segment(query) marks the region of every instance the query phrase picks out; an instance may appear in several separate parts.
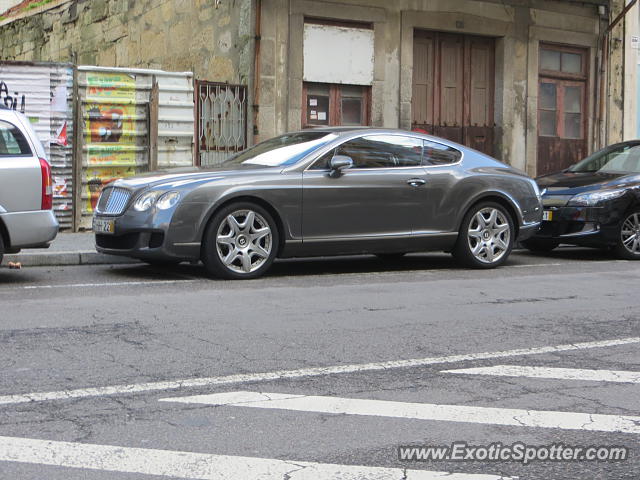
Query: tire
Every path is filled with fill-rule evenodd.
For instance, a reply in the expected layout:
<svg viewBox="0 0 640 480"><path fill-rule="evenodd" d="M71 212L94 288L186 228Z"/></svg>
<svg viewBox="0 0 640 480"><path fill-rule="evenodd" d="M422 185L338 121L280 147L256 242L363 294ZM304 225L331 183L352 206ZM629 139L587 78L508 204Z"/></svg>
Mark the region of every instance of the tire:
<svg viewBox="0 0 640 480"><path fill-rule="evenodd" d="M509 256L513 246L515 231L513 220L507 210L500 204L488 201L476 204L469 210L463 219L456 244L452 253L454 257L462 266L481 269L495 268L503 264Z"/></svg>
<svg viewBox="0 0 640 480"><path fill-rule="evenodd" d="M640 210L636 210L626 214L620 225L616 245L614 249L619 258L630 260L640 260Z"/></svg>
<svg viewBox="0 0 640 480"><path fill-rule="evenodd" d="M558 247L559 242L551 240L529 239L521 242L522 246L532 252L539 253L548 253Z"/></svg>
<svg viewBox="0 0 640 480"><path fill-rule="evenodd" d="M204 238L202 260L208 273L213 276L226 279L250 279L259 277L266 272L273 262L277 253L279 242L279 236L276 224L271 215L262 207L253 203L234 203L224 207L214 215L207 227Z"/></svg>

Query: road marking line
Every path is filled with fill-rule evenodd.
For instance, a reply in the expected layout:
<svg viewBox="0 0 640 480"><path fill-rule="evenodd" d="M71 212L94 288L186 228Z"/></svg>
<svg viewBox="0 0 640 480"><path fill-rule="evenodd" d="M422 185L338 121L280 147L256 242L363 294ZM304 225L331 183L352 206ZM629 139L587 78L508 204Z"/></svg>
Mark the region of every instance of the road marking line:
<svg viewBox="0 0 640 480"><path fill-rule="evenodd" d="M463 369L449 370L444 370L443 373L448 373L474 375L482 375L537 378L571 380L578 380L604 382L633 383L640 383L640 372L626 371L602 370L562 368L523 366L511 365L499 365L495 366Z"/></svg>
<svg viewBox="0 0 640 480"><path fill-rule="evenodd" d="M73 288L96 287L109 287L126 286L149 285L165 284L186 283L194 282L198 280L185 279L183 280L159 280L157 281L153 280L145 281L123 282L88 283L65 284L43 285L32 285L0 289L0 293L7 291L24 290L49 289L60 288Z"/></svg>
<svg viewBox="0 0 640 480"><path fill-rule="evenodd" d="M552 353L619 346L640 343L640 337L625 338L568 344L501 351L476 353L370 363L308 368L212 377L196 378L168 381L83 388L79 389L21 394L0 396L0 405L7 405L34 402L116 395L124 395L157 391L259 382L330 375L359 373L420 367L441 364Z"/></svg>
<svg viewBox="0 0 640 480"><path fill-rule="evenodd" d="M311 462L287 461L275 459L209 454L180 451L77 443L10 437L0 437L0 461L4 461L115 472L165 476L177 478L211 480L279 480L286 478L293 480L327 480L331 479L352 480L364 479L395 480L508 480L508 478L497 475L453 473L421 470L407 470L396 468L327 464Z"/></svg>
<svg viewBox="0 0 640 480"><path fill-rule="evenodd" d="M213 394L159 399L163 402L193 403L219 406L224 405L229 406L336 414L342 414L467 423L589 431L614 432L640 434L640 417L634 416L610 415L555 411L548 411L418 403L319 396L310 396L300 395L241 391Z"/></svg>

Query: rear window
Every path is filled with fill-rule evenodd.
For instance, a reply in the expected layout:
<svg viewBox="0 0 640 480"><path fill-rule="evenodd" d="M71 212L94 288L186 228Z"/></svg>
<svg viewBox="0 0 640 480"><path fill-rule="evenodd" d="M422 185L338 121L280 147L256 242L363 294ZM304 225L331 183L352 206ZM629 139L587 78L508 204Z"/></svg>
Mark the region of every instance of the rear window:
<svg viewBox="0 0 640 480"><path fill-rule="evenodd" d="M6 121L0 120L0 157L31 155L31 150L27 140L21 131L14 125Z"/></svg>

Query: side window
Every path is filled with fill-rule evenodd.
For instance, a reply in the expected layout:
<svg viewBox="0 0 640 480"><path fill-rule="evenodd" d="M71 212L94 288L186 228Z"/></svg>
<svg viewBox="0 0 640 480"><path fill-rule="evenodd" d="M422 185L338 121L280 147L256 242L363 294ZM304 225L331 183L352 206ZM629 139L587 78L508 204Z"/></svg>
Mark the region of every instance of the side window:
<svg viewBox="0 0 640 480"><path fill-rule="evenodd" d="M461 153L457 150L451 147L427 140L424 140L424 165L429 166L446 165L456 163L461 159Z"/></svg>
<svg viewBox="0 0 640 480"><path fill-rule="evenodd" d="M8 122L0 120L0 157L4 156L31 155L31 150L26 139L20 130L12 124Z"/></svg>
<svg viewBox="0 0 640 480"><path fill-rule="evenodd" d="M335 154L335 148L326 153L313 163L309 170L329 170L329 163Z"/></svg>
<svg viewBox="0 0 640 480"><path fill-rule="evenodd" d="M347 141L336 149L336 154L349 156L354 160L354 168L386 168L420 166L421 164L423 145L420 139L396 135L372 135Z"/></svg>

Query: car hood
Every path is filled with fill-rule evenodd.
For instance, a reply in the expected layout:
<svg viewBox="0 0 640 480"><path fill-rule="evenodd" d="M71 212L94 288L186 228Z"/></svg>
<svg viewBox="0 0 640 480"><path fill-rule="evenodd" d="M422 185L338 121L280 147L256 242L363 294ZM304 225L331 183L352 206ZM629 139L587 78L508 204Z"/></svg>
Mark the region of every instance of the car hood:
<svg viewBox="0 0 640 480"><path fill-rule="evenodd" d="M536 180L541 190L545 189L549 192L560 195L567 194L576 194L588 191L601 189L640 180L640 175L636 174L609 172L571 172L568 171L539 177Z"/></svg>
<svg viewBox="0 0 640 480"><path fill-rule="evenodd" d="M179 187L191 183L215 180L222 180L228 178L234 178L240 176L246 176L272 174L281 170L281 167L268 167L257 165L241 165L229 167L191 167L175 168L146 173L116 180L112 185L135 190L160 187L165 188Z"/></svg>

